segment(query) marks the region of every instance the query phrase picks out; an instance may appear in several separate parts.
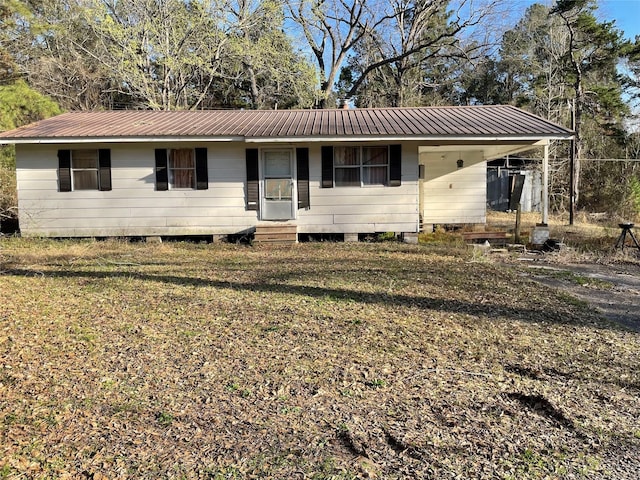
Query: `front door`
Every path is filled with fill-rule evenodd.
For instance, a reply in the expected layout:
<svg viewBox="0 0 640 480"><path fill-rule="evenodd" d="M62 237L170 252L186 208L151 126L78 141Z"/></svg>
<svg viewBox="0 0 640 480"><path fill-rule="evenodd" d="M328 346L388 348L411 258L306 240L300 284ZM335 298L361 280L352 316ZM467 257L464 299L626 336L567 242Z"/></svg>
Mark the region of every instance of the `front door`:
<svg viewBox="0 0 640 480"><path fill-rule="evenodd" d="M263 150L262 155L262 169L263 177L262 220L287 220L295 218L294 199L293 151L288 149L275 149L271 150Z"/></svg>

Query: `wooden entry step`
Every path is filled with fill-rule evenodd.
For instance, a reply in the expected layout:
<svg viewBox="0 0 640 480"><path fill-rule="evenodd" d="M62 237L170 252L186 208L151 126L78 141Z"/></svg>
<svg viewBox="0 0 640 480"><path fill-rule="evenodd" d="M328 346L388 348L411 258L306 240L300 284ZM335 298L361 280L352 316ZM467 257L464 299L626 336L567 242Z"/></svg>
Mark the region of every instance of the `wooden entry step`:
<svg viewBox="0 0 640 480"><path fill-rule="evenodd" d="M275 223L261 223L256 226L254 237L254 243L261 244L292 244L297 243L297 225L293 224Z"/></svg>

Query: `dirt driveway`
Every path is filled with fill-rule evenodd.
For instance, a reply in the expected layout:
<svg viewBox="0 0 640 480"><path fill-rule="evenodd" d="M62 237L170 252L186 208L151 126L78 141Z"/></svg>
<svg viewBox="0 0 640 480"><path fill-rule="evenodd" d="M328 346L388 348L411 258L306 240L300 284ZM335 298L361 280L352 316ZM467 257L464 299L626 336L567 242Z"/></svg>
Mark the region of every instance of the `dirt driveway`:
<svg viewBox="0 0 640 480"><path fill-rule="evenodd" d="M538 255L530 257L525 256L520 259L522 270L529 277L543 284L557 288L595 307L606 318L636 331L640 332L640 266L633 263L566 263L551 255Z"/></svg>

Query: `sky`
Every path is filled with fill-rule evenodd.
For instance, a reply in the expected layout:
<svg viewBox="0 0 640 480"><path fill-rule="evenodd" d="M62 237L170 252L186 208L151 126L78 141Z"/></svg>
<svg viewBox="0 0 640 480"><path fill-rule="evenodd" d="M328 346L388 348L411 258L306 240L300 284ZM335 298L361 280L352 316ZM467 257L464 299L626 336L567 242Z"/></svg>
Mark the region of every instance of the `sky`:
<svg viewBox="0 0 640 480"><path fill-rule="evenodd" d="M634 40L635 36L640 34L640 0L600 0L598 12L602 17L603 20L615 20L617 28L623 31L627 39Z"/></svg>
<svg viewBox="0 0 640 480"><path fill-rule="evenodd" d="M634 40L636 35L640 35L640 0L598 0L599 7L596 14L599 20L615 20L615 24L618 29L623 31L626 39ZM551 5L555 2L548 0L504 0L513 4L513 9L512 11L516 18L521 18L528 6L534 3L541 3Z"/></svg>

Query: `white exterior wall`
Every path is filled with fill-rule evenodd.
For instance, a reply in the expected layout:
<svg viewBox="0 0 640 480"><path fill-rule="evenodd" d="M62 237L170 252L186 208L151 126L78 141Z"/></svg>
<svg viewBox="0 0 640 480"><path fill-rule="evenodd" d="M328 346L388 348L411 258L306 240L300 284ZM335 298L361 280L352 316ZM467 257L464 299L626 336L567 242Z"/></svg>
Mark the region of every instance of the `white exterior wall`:
<svg viewBox="0 0 640 480"><path fill-rule="evenodd" d="M424 179L420 181L422 198L421 203L423 224L451 224L486 223L486 172L487 166L481 151L445 152L432 152L422 151L420 155L420 164L424 165L425 172ZM457 159L463 159L465 167L457 169Z"/></svg>
<svg viewBox="0 0 640 480"><path fill-rule="evenodd" d="M343 187L321 188L321 145L313 144L303 146L309 146L310 162L309 182L311 206L309 210L298 210L298 232L303 233L362 233L385 232L417 232L419 228L418 199L418 143L407 142L402 145L402 172L401 185L397 187L374 186L368 187Z"/></svg>
<svg viewBox="0 0 640 480"><path fill-rule="evenodd" d="M170 148L175 145L156 144L82 145L17 145L17 172L19 217L21 233L28 236L36 235L69 237L78 236L114 236L179 235L240 232L255 225L255 212L244 211L245 168L244 163L244 150L235 145L227 143L212 145L184 145L188 147L208 146L209 190L177 190L155 191L155 148ZM69 192L58 192L57 150L75 148L111 148L112 191L81 190ZM242 163L237 159L242 153Z"/></svg>
<svg viewBox="0 0 640 480"><path fill-rule="evenodd" d="M155 148L175 148L176 144L151 143L147 144L16 145L19 218L21 233L26 236L138 236L232 234L246 232L254 228L259 221L259 213L245 208L246 165L245 148L277 147L284 148L282 144L264 145L225 142L181 143L180 147L207 147L209 183L208 190L179 190L155 191ZM418 145L408 142L403 144L402 185L398 187L320 188L321 176L320 144L286 145L291 148L309 147L310 168L310 209L297 211L297 218L290 222L297 224L299 233L327 233L416 232L418 228ZM58 149L109 148L111 152L112 191L81 190L69 192L58 192Z"/></svg>

